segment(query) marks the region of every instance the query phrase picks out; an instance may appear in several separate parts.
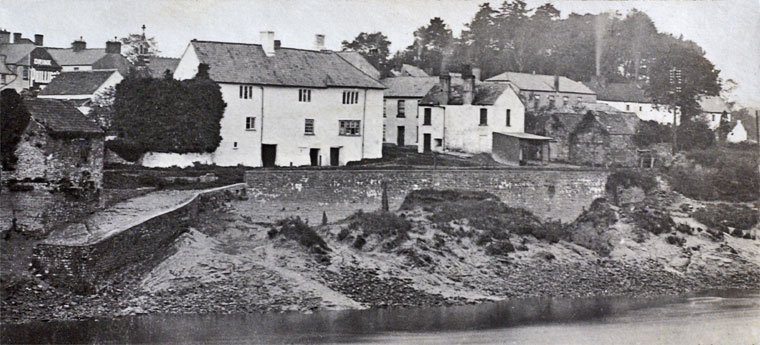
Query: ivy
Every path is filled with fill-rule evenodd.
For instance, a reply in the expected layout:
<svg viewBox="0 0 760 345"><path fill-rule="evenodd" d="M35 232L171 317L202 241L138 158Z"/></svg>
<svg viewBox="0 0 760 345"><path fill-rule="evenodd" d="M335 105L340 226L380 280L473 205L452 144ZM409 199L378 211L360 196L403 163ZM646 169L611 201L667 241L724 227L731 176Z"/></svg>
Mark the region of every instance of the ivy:
<svg viewBox="0 0 760 345"><path fill-rule="evenodd" d="M18 144L21 140L23 133L26 129L30 121L30 115L24 104L20 95L14 89L5 89L0 94L0 161L4 170L14 170L18 159L15 155L15 151Z"/></svg>

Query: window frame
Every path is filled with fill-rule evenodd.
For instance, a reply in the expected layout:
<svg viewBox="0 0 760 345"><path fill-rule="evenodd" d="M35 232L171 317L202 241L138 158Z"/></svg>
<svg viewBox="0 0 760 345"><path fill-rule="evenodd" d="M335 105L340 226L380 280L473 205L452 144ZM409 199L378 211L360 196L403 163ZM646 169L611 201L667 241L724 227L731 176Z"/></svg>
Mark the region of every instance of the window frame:
<svg viewBox="0 0 760 345"><path fill-rule="evenodd" d="M488 109L486 108L480 108L479 113L479 126L488 126Z"/></svg>
<svg viewBox="0 0 760 345"><path fill-rule="evenodd" d="M398 100L397 103L397 113L396 117L399 118L405 118L405 100Z"/></svg>
<svg viewBox="0 0 760 345"><path fill-rule="evenodd" d="M315 120L311 118L308 118L304 119L304 135L310 136L314 136L315 134ZM310 124L311 128L311 131L308 130Z"/></svg>
<svg viewBox="0 0 760 345"><path fill-rule="evenodd" d="M511 127L511 109L506 109L506 127Z"/></svg>
<svg viewBox="0 0 760 345"><path fill-rule="evenodd" d="M429 108L424 108L423 115L423 126L428 126L432 125L432 108L431 108L427 107Z"/></svg>
<svg viewBox="0 0 760 345"><path fill-rule="evenodd" d="M245 130L248 131L255 131L256 129L256 117L254 116L246 116L245 121Z"/></svg>
<svg viewBox="0 0 760 345"><path fill-rule="evenodd" d="M361 136L361 120L339 120L339 136L351 136L349 137Z"/></svg>
<svg viewBox="0 0 760 345"><path fill-rule="evenodd" d="M300 88L299 90L298 88L298 101L304 103L310 103L311 101L311 89L304 88Z"/></svg>

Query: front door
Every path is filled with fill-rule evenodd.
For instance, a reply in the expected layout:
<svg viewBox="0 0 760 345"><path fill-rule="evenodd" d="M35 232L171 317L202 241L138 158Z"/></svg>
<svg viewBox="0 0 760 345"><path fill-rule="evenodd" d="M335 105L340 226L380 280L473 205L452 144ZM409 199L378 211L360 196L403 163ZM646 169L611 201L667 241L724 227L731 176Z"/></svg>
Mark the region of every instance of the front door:
<svg viewBox="0 0 760 345"><path fill-rule="evenodd" d="M405 127L403 126L398 126L397 129L397 145L400 146L404 146L405 144L404 138L405 136Z"/></svg>
<svg viewBox="0 0 760 345"><path fill-rule="evenodd" d="M310 158L311 166L319 166L319 149L315 149L313 148L311 149L310 150Z"/></svg>
<svg viewBox="0 0 760 345"><path fill-rule="evenodd" d="M262 161L263 167L274 167L276 160L276 145L262 144Z"/></svg>
<svg viewBox="0 0 760 345"><path fill-rule="evenodd" d="M431 134L424 134L423 141L423 151L424 153L428 153L431 152Z"/></svg>
<svg viewBox="0 0 760 345"><path fill-rule="evenodd" d="M330 165L333 166L339 166L340 159L339 156L340 152L340 148L338 147L334 147L330 149Z"/></svg>

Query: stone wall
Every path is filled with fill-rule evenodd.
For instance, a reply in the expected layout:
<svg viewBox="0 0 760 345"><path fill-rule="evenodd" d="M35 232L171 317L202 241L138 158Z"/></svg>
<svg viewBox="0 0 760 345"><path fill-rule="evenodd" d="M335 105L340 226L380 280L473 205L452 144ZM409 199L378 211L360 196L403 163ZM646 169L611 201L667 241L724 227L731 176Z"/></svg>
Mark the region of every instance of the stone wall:
<svg viewBox="0 0 760 345"><path fill-rule="evenodd" d="M313 223L319 222L323 211L327 214L329 221L333 221L346 217L359 209L368 210L380 209L382 192L381 181L388 181L388 193L391 209L398 208L409 191L426 188L443 189L461 189L485 191L495 194L509 206L526 208L543 219L551 218L572 221L596 198L604 196L604 188L608 172L600 170L540 169L515 168L511 169L462 169L428 170L255 170L246 172L246 182L249 187L249 197L255 211L255 217L260 221L272 221L289 216L299 216Z"/></svg>
<svg viewBox="0 0 760 345"><path fill-rule="evenodd" d="M32 262L34 269L43 274L45 279L55 286L68 288L74 291L86 293L96 291L98 287L109 283L117 284L147 272L172 252L168 251L176 238L190 227L194 226L207 214L221 207L224 202L243 196L246 190L242 183L198 193L195 197L179 206L148 220L93 243L83 243L75 245L44 242L35 246Z"/></svg>

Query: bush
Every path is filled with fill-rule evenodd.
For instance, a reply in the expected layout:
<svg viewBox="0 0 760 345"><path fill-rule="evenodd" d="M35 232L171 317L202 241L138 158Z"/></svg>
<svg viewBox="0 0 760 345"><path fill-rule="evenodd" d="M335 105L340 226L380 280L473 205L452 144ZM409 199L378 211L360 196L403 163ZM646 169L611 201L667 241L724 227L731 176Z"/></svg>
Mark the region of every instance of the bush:
<svg viewBox="0 0 760 345"><path fill-rule="evenodd" d="M687 153L686 158L690 161L685 164L670 169L668 173L673 188L685 196L701 200L750 201L757 200L760 196L760 173L757 169L758 163L758 155L756 151L722 147L705 150L695 150ZM695 164L702 168L697 168Z"/></svg>
<svg viewBox="0 0 760 345"><path fill-rule="evenodd" d="M713 146L715 142L715 135L714 133L705 122L692 120L685 120L677 127L677 146L678 150L685 151L696 149L704 149Z"/></svg>
<svg viewBox="0 0 760 345"><path fill-rule="evenodd" d="M13 89L7 89L0 91L0 163L4 170L14 170L18 158L15 155L16 148L31 119L30 115L24 104L20 95Z"/></svg>
<svg viewBox="0 0 760 345"><path fill-rule="evenodd" d="M647 121L641 121L636 133L633 137L633 141L637 147L644 148L657 143L670 143L672 140L672 127L662 124L652 120Z"/></svg>
<svg viewBox="0 0 760 345"><path fill-rule="evenodd" d="M681 247L686 243L686 239L674 235L670 235L666 237L666 239L667 243Z"/></svg>
<svg viewBox="0 0 760 345"><path fill-rule="evenodd" d="M588 210L584 211L575 221L568 226L565 232L571 242L595 252L601 256L608 256L611 252L614 246L610 243L611 235L609 231L611 225L617 222L617 216L615 212L604 198L598 198L593 201Z"/></svg>
<svg viewBox="0 0 760 345"><path fill-rule="evenodd" d="M748 230L758 223L759 219L758 211L744 205L734 205L723 203L716 205L709 205L703 208L697 210L693 213L693 217L701 223L711 228L717 229L723 232L728 232L729 227L741 230Z"/></svg>
<svg viewBox="0 0 760 345"><path fill-rule="evenodd" d="M652 190L657 186L657 182L654 176L651 174L633 170L621 170L613 173L607 179L605 187L606 194L613 197L613 203L617 205L621 189L625 189L635 187L641 188L646 194Z"/></svg>
<svg viewBox="0 0 760 345"><path fill-rule="evenodd" d="M269 230L267 234L270 239L280 236L289 240L295 241L301 245L312 250L314 253L323 254L331 250L324 241L306 222L302 221L300 217L289 217L276 222L273 228Z"/></svg>
<svg viewBox="0 0 760 345"><path fill-rule="evenodd" d="M113 140L109 140L105 142L105 148L113 152L123 159L130 162L136 162L147 151L145 147L139 144L138 142L126 140L121 138L117 138Z"/></svg>
<svg viewBox="0 0 760 345"><path fill-rule="evenodd" d="M493 256L506 256L507 254L515 251L515 247L511 243L509 240L500 240L494 242L490 244L486 247L486 254Z"/></svg>
<svg viewBox="0 0 760 345"><path fill-rule="evenodd" d="M411 228L411 223L406 219L391 212L381 211L376 211L368 213L359 210L348 218L350 229L361 229L365 235L378 234L382 238L388 238L394 236L405 235Z"/></svg>

